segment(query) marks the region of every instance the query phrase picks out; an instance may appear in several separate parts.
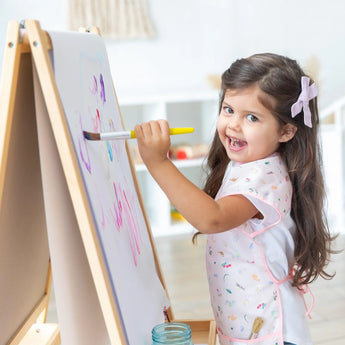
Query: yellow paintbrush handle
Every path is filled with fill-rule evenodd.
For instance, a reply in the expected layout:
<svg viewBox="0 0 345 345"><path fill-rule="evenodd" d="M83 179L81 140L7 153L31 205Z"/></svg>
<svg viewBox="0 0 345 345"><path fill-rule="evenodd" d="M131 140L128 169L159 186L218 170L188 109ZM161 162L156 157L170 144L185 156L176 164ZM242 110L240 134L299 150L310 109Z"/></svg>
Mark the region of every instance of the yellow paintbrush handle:
<svg viewBox="0 0 345 345"><path fill-rule="evenodd" d="M170 128L170 135L186 134L194 132L194 128L190 127L183 127L181 128ZM131 138L136 138L134 129L133 131L132 129L131 134Z"/></svg>
<svg viewBox="0 0 345 345"><path fill-rule="evenodd" d="M186 134L194 132L194 128L188 127L185 127L181 128L171 128L170 131L170 135Z"/></svg>

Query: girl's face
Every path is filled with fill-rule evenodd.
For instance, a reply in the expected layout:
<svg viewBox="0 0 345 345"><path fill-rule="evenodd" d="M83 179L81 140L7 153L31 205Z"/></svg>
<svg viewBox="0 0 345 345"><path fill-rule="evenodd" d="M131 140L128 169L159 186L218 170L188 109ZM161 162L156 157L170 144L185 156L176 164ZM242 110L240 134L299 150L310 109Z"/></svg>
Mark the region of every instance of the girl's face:
<svg viewBox="0 0 345 345"><path fill-rule="evenodd" d="M217 128L220 140L225 148L228 156L231 160L242 163L246 163L264 158L274 153L278 148L280 143L292 139L287 137L286 130L279 125L278 121L271 112L260 102L259 97L270 97L262 92L258 86L254 85L247 88L239 90L232 90L228 89L225 94L217 124Z"/></svg>

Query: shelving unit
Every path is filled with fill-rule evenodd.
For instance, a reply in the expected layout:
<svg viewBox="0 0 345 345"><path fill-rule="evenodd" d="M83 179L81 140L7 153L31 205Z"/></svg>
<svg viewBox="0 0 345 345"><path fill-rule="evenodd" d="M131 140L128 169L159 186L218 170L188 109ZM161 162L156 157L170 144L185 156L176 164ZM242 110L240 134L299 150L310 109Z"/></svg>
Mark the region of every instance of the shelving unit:
<svg viewBox="0 0 345 345"><path fill-rule="evenodd" d="M137 92L131 90L130 94L124 95L118 94L118 99L126 130L133 129L136 124L151 120L162 119L168 120L171 127L194 127L195 131L191 134L171 136L172 145L185 144L198 144L203 143L210 144L213 138L218 111L219 93L213 89L194 89L184 90L180 89L176 92L169 90L149 90ZM143 164L137 164L136 169L139 183L154 236L162 236L176 234L193 230L189 224L183 221L175 222L171 217L171 206L169 201L152 178ZM204 181L205 175L203 168L204 158L174 161L179 170L194 183L201 187ZM136 141L131 141L129 146L136 145Z"/></svg>

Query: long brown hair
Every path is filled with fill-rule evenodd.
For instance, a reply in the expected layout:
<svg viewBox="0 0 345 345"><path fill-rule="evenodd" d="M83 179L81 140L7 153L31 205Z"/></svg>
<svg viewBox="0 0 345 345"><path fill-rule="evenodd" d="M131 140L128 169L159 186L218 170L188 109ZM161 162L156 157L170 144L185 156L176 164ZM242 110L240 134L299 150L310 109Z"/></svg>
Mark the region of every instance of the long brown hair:
<svg viewBox="0 0 345 345"><path fill-rule="evenodd" d="M296 61L279 55L266 53L267 54L257 54L247 58L237 60L223 73L219 107L221 108L226 90L233 89L242 89L256 84L265 94L271 96L261 100L277 119L281 126L290 123L297 127L297 131L294 137L290 141L281 144L279 148L280 154L287 167L293 188L291 215L296 224L295 247L295 271L293 285L298 286L312 282L319 276L330 279L334 276L324 271L332 252L331 243L334 238L330 233L324 209L325 191L322 170L322 158L318 140L319 117L316 97L308 103L312 114L312 128L307 127L304 123L304 116L303 111L294 118L291 117L291 106L296 102L301 91L301 77L306 75ZM203 190L209 195L214 198L219 190L229 159L216 131L207 159L208 176ZM273 98L276 102L269 102L269 98Z"/></svg>

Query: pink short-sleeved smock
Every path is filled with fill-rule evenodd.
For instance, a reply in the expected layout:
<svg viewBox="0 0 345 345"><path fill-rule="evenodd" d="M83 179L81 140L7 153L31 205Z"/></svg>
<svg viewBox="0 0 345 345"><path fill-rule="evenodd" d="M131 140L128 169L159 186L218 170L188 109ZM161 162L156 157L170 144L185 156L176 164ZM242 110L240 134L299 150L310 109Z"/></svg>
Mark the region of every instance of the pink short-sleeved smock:
<svg viewBox="0 0 345 345"><path fill-rule="evenodd" d="M244 164L231 162L225 174L222 185L215 200L231 195L240 194L248 198L263 216L263 219L253 218L235 229L207 236L206 261L211 300L221 345L239 344L282 345L284 341L297 344L312 345L306 317L304 300L300 291L291 285L289 273L294 263L294 241L295 225L290 215L292 188L286 168L278 153L264 159ZM256 339L250 340L253 323L256 317L260 317L265 321Z"/></svg>

